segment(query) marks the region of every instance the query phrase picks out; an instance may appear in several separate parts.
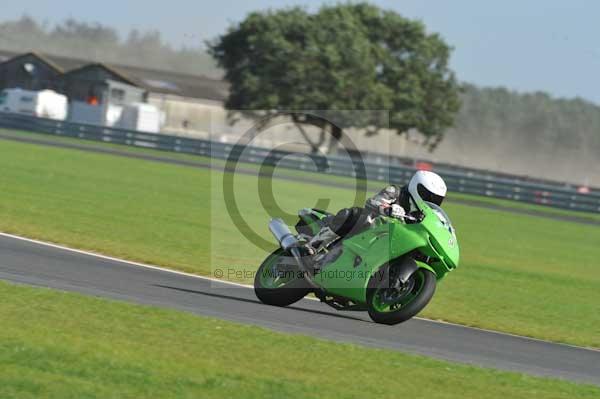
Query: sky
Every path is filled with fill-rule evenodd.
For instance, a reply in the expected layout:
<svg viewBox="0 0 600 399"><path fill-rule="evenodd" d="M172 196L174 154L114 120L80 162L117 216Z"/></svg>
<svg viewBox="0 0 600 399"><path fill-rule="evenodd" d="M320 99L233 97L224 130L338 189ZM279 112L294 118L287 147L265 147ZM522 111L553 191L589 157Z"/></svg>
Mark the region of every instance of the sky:
<svg viewBox="0 0 600 399"><path fill-rule="evenodd" d="M370 2L393 10L407 17L423 21L430 32L438 32L454 49L451 64L460 80L483 86L502 86L522 92L545 91L556 97L581 97L600 104L600 42L600 24L597 20L600 15L600 1L588 0L510 0L498 1L454 0L374 0ZM280 0L222 0L218 1L190 0L149 1L145 0L103 0L94 2L78 0L21 0L17 2L3 2L0 12L0 20L14 19L26 14L52 24L70 17L90 22L99 22L116 28L124 35L133 28L144 30L159 30L170 43L176 46L196 46L222 33L230 26L242 20L249 11L297 5L316 11L322 4L331 4L336 2Z"/></svg>

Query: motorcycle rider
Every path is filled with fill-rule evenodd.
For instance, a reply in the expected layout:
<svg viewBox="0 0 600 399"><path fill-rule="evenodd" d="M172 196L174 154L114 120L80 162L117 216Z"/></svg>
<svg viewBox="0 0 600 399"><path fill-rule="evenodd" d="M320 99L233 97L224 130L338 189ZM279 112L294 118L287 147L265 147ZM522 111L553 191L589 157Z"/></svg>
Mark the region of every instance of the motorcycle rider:
<svg viewBox="0 0 600 399"><path fill-rule="evenodd" d="M422 201L427 201L440 206L445 198L447 191L446 185L442 178L435 173L427 171L417 171L407 185L400 187L396 185L389 185L374 196L367 200L364 208L357 207L341 209L336 215L332 215L318 233L313 237L309 243L310 248L326 247L340 238L352 234L358 233L371 225L374 217L381 215L393 217L409 223L420 222L421 213L417 205Z"/></svg>
<svg viewBox="0 0 600 399"><path fill-rule="evenodd" d="M428 171L417 171L408 184L402 187L395 185L390 185L386 187L377 194L367 200L365 207L366 209L376 213L401 219L417 210L412 207L418 199L441 206L447 192L447 188L443 179L435 173Z"/></svg>
<svg viewBox="0 0 600 399"><path fill-rule="evenodd" d="M383 215L393 217L411 223L419 221L420 213L417 204L421 201L427 201L440 206L445 198L447 191L446 184L440 176L430 171L417 171L407 185L401 187L397 185L389 185L374 196L367 200L364 208L355 207L342 209L332 218L328 224L332 231L339 236L344 236L351 232L355 232L362 229L372 221L373 217Z"/></svg>

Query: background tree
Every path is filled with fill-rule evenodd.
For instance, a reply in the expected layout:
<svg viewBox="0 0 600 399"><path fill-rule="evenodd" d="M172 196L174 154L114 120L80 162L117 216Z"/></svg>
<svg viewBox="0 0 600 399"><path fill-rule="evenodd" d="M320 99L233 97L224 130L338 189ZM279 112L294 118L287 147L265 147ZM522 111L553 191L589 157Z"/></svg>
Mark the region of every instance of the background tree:
<svg viewBox="0 0 600 399"><path fill-rule="evenodd" d="M283 110L389 110L389 127L400 135L414 128L425 136L429 145L434 147L447 128L453 125L454 117L459 108L459 86L452 71L448 67L450 48L438 35L427 33L422 23L409 20L392 11L385 11L368 4L345 4L323 7L313 15L301 8L252 13L244 20L209 45L209 50L223 69L231 87L226 107L231 110L264 110L253 112L255 117L264 117L265 113L274 115ZM380 130L377 113L345 112L342 118L332 123L322 118L291 111L290 116L296 125L308 124L315 125L339 138L343 127L365 128L370 135ZM312 143L315 151L319 143Z"/></svg>

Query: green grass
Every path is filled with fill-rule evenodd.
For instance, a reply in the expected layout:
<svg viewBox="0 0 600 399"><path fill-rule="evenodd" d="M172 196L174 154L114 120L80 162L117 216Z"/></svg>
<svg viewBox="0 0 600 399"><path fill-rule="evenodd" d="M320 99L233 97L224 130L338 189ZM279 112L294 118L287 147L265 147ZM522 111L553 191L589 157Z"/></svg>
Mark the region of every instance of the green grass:
<svg viewBox="0 0 600 399"><path fill-rule="evenodd" d="M21 131L13 131L0 128L1 133L54 142L68 144L83 145L87 147L103 149L111 149L134 154L155 156L159 155L164 158L197 162L209 163L220 168L225 165L225 161L202 156L154 150L109 143L78 139L67 137ZM451 193L450 203L455 199L462 200L477 201L483 204L493 205L520 210L534 211L542 214L564 216L600 221L600 213L573 211L509 200L459 193ZM277 168L274 176L303 176L324 183L332 182L354 186L357 182L351 178L341 176L327 175L289 169ZM366 186L369 190L374 191L381 189L382 182L377 181L367 181ZM253 170L259 170L259 165L240 163L241 168Z"/></svg>
<svg viewBox="0 0 600 399"><path fill-rule="evenodd" d="M107 142L101 142L93 140L82 139L56 135L23 131L17 131L0 128L0 133L11 136L48 141L60 144L75 145L92 148L116 150L135 154L150 155L154 156L159 155L165 158L201 162L211 162L211 158L198 155L187 154L136 147L119 144L114 144Z"/></svg>
<svg viewBox="0 0 600 399"><path fill-rule="evenodd" d="M518 210L532 211L540 214L541 215L554 216L552 215L571 217L583 220L587 219L595 221L600 221L600 213L595 213L574 211L547 206L515 201L514 200L502 199L490 197L472 195L460 193L452 193L452 197L458 200L477 201L483 204L495 205L500 207Z"/></svg>
<svg viewBox="0 0 600 399"><path fill-rule="evenodd" d="M212 269L223 268L226 277L236 279L234 271L255 269L266 252L253 245L233 226L224 206L222 191L222 173L213 171L5 141L0 142L0 230L135 260L153 263L200 274L210 274ZM446 208L456 224L462 251L462 265L441 284L432 302L422 315L426 317L579 345L600 347L600 316L597 310L600 287L599 256L600 228L449 203ZM279 206L290 215L302 207L313 205L316 197L331 198L330 210L349 205L354 197L352 191L279 180L275 180L273 190ZM272 242L266 227L268 211L277 214L270 202L265 209L258 200L257 183L265 179L238 174L235 178L235 189L242 213L252 229Z"/></svg>
<svg viewBox="0 0 600 399"><path fill-rule="evenodd" d="M0 283L0 318L2 325L0 332L0 397L4 399L17 398L222 398L233 397L256 398L367 398L371 397L454 398L514 398L567 399L600 397L600 388L456 364L421 357L345 344L339 344L298 335L276 333L266 329L201 317L181 312L128 304L38 288L29 288Z"/></svg>

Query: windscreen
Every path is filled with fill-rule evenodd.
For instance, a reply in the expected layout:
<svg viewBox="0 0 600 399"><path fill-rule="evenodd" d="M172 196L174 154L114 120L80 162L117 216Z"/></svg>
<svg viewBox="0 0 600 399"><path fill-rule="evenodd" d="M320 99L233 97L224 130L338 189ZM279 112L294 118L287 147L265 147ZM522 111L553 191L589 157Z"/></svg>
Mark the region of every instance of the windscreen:
<svg viewBox="0 0 600 399"><path fill-rule="evenodd" d="M442 224L448 228L454 235L455 232L452 223L449 217L442 208L435 204L431 202L426 202L428 206L432 209Z"/></svg>

